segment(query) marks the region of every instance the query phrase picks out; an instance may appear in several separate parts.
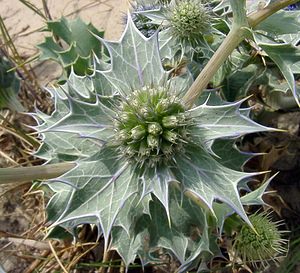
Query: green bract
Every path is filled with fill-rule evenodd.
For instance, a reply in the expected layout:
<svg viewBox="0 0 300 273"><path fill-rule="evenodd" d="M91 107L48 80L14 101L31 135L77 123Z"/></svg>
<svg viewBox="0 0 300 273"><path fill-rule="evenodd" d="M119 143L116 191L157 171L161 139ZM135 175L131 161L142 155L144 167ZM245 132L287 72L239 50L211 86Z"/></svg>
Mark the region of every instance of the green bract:
<svg viewBox="0 0 300 273"><path fill-rule="evenodd" d="M228 206L250 224L239 195L239 190L253 174L230 169L222 164L222 159L230 161L229 154L219 148L220 158L213 152L215 140L223 138L236 138L247 133L270 130L248 119L249 109L239 109L242 102L228 103L209 97L201 104L187 110L180 99L192 81L188 74L181 77L173 77L171 72L164 71L160 58L157 34L147 39L138 31L129 16L126 28L120 42L110 42L100 39L110 54L110 64L104 64L96 58L94 74L90 77L79 77L72 73L66 84L50 91L55 101L55 109L50 117L38 111L36 115L40 123L36 130L42 135L43 143L36 155L50 162L64 161L73 161L77 166L60 177L46 182L54 193L48 205L48 215L53 227L60 225L73 233L79 224L86 223L95 224L105 240L105 248L117 249L127 266L138 256L144 264L153 260L158 247L174 254L181 263L180 272L185 272L191 267L195 266L204 253L212 253L214 246L207 221L207 215L214 213L213 205L215 200L221 201L224 206ZM257 197L249 195L248 203ZM200 201L204 207L197 206ZM195 229L199 231L195 237Z"/></svg>

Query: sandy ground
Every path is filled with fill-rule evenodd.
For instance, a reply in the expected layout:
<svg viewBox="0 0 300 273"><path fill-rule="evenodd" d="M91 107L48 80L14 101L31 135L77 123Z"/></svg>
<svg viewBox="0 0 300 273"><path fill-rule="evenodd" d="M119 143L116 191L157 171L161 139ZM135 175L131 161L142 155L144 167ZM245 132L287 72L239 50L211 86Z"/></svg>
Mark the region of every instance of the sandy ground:
<svg viewBox="0 0 300 273"><path fill-rule="evenodd" d="M54 20L64 16L71 18L79 16L86 22L92 22L97 29L106 29L106 38L114 40L119 38L123 28L122 23L122 18L126 13L128 6L128 0L48 0L47 5L51 16ZM20 50L22 54L26 54L31 55L37 52L35 48L35 45L43 41L43 33L40 31L45 24L42 18L27 7L18 0L0 0L0 14L4 21L15 43L16 47ZM42 0L31 0L30 2L43 11Z"/></svg>

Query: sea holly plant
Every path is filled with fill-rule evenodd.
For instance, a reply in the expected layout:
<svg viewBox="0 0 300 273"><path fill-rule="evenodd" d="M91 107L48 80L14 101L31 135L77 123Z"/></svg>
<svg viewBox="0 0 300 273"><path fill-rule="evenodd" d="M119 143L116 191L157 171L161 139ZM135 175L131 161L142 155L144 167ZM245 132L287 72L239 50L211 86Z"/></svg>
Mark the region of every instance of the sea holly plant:
<svg viewBox="0 0 300 273"><path fill-rule="evenodd" d="M26 179L49 179L44 182L53 192L48 205L49 228L54 232L57 227L62 227L76 237L79 225L92 224L97 227L99 239L103 237L105 251L116 250L122 258L127 268L138 257L143 265L157 261L162 252L176 257L180 264L177 272L186 272L195 267L200 273L207 261L221 255L217 239L224 231L228 233L229 228L228 219L235 216L241 224L233 227L229 237L237 235L232 249L236 255L248 262L242 246L253 239L253 248L261 247L261 254L268 245L275 249L267 255L259 255L259 259L268 260L285 251L277 225L273 225L269 219L256 221L255 217L248 217L244 206L264 205L262 197L269 181L252 192L247 184L257 173L242 172L242 166L252 155L239 153L234 144L234 140L248 133L275 131L254 122L249 116L251 109L243 108L246 99L229 103L213 92L202 92L222 64L243 39L248 37L249 29L273 13L296 1L280 1L247 17L244 1L230 1L230 7L233 13L233 21L230 32L198 77L194 81L189 72L177 74L171 70L165 71L162 62L158 32L147 38L137 28L129 14L124 32L119 42L110 42L94 35L109 53L110 62L105 63L95 55L92 75L79 76L72 72L65 84L47 90L53 97L55 109L50 116L37 110L33 115L39 123L35 128L41 137L43 143L35 155L47 161L44 166L0 171L2 181L22 181ZM31 176L17 177L13 173L28 173L34 171ZM273 230L260 228L262 223L269 225ZM263 244L258 243L260 238L264 238ZM240 158L239 163L231 155ZM253 237L244 239L247 233Z"/></svg>

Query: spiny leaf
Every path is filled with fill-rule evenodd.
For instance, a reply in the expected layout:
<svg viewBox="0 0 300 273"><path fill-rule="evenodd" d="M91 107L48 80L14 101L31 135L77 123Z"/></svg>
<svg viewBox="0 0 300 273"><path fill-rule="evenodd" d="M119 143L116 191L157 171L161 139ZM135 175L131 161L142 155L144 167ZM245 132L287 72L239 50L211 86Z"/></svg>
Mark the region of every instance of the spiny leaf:
<svg viewBox="0 0 300 273"><path fill-rule="evenodd" d="M211 106L206 103L199 106L189 111L189 112L194 120L195 125L192 129L192 134L193 138L197 138L201 143L207 143L210 145L212 140L220 138L234 138L242 135L248 133L273 130L253 122L247 115L242 114L240 107L243 101L238 102L223 105L215 106Z"/></svg>
<svg viewBox="0 0 300 273"><path fill-rule="evenodd" d="M261 43L259 44L262 48L268 55L276 64L279 68L287 81L296 101L297 101L298 105L300 105L299 98L299 94L297 94L297 90L293 73L292 67L295 63L300 61L300 52L299 48L296 47L288 44L263 44Z"/></svg>
<svg viewBox="0 0 300 273"><path fill-rule="evenodd" d="M299 36L300 28L300 11L286 11L282 10L278 12L269 17L258 25L256 29L262 30L267 32L268 34L269 35L278 37L280 35L297 33Z"/></svg>
<svg viewBox="0 0 300 273"><path fill-rule="evenodd" d="M110 234L112 226L120 210L128 198L137 192L138 188L136 181L136 176L126 162L118 160L118 156L109 149L104 149L96 156L85 162L79 162L74 169L49 183L50 188L52 182L59 182L67 184L67 186L60 186L58 194L65 188L70 188L70 183L72 186L72 190L69 196L65 210L61 215L54 223L54 225L63 224L67 228L75 228L78 223L88 222L93 221L103 233L106 245L108 244L108 238ZM55 188L52 185L52 188L55 192Z"/></svg>
<svg viewBox="0 0 300 273"><path fill-rule="evenodd" d="M153 259L156 248L160 247L173 254L183 263L179 272L185 272L192 266L197 264L202 255L210 250L209 232L205 212L184 195L196 197L204 202L212 211L214 199L219 200L230 206L248 223L248 219L243 209L239 194L239 182L255 175L229 169L216 160L211 150L211 146L215 140L223 138L236 138L247 133L271 130L257 124L249 119L249 109L240 109L242 101L234 103L226 103L217 96L212 96L196 108L186 111L180 104L181 92L191 83L190 73L178 78L163 70L158 48L157 33L148 39L142 36L129 17L125 31L120 41L115 43L101 40L107 47L110 54L111 64L105 64L95 57L95 71L91 77L77 77L72 74L64 86L52 90L56 101L55 105L56 109L51 116L36 112L41 124L36 128L44 138L44 145L40 150L52 161L75 161L76 167L61 177L46 182L55 194L49 204L52 226L59 225L75 233L76 226L85 223L95 224L98 228L98 234L104 236L108 248L110 233L113 237L112 247L117 249L128 265L138 255L145 263ZM168 143L171 152L169 156L160 151L150 150L150 157L145 153L146 159L158 159L151 165L147 165L145 161L139 162L139 157L126 157L127 148L133 148L135 155L139 155L141 146L138 151L134 145L142 143L131 138L124 141L115 133L121 132L120 121L127 124L131 135L133 128L125 122L129 114L133 115L143 133L140 137L145 137L146 132L144 121L140 107L141 100L139 95L146 91L151 90L145 96L147 100L142 101L142 105L149 108L148 101L151 101L151 111L161 104L162 109L169 109L170 105L178 106L185 122L175 136L181 138ZM170 100L157 99L157 89L164 93L166 88L178 96ZM184 192L173 192L172 182L176 183ZM190 226L195 227L196 239L190 232ZM169 141L166 136L162 136L161 141ZM131 107L132 97L136 105ZM152 100L152 92L157 100ZM164 131L173 133L174 129ZM136 90L136 97L131 93ZM180 211L181 218L177 217Z"/></svg>
<svg viewBox="0 0 300 273"><path fill-rule="evenodd" d="M10 108L11 110L20 111L24 111L24 109L20 102L18 100L17 95L19 91L20 86L20 82L16 75L14 71L12 71L8 72L8 70L12 68L12 66L9 61L0 55L0 109L5 108Z"/></svg>
<svg viewBox="0 0 300 273"><path fill-rule="evenodd" d="M267 188L272 180L276 175L276 174L273 176L255 190L246 194L242 197L241 196L241 201L243 205L266 205L262 198ZM224 222L227 218L228 217L234 213L234 210L226 204L214 203L213 208L215 212L217 223L217 225L219 229L219 234L221 234L223 229Z"/></svg>
<svg viewBox="0 0 300 273"><path fill-rule="evenodd" d="M167 219L163 206L154 200L150 204L150 217L147 215L143 215L136 221L135 232L136 236L129 235L123 230L119 228L113 230L112 234L113 238L112 243L112 248L117 250L126 262L127 267L138 255L142 260L143 264L155 261L155 252L158 246L175 255L182 265L178 272L185 272L191 265L191 261L193 261L205 252L209 252L209 246L207 230L207 225L205 212L194 204L187 198L181 195L182 194L173 188L170 192L170 214L172 223L170 225Z"/></svg>
<svg viewBox="0 0 300 273"><path fill-rule="evenodd" d="M72 87L72 83L74 79L71 78L68 88L64 87L54 90L47 90L54 96L55 102L55 110L50 117L39 112L36 116L40 124L36 128L38 132L42 134L45 140L36 155L49 161L54 158L64 156L60 159L68 160L66 156L73 156L69 159L73 160L79 157L84 158L96 152L99 148L112 134L111 116L114 115L112 111L106 107L98 100L94 97L95 103L87 103L72 99L65 91L67 90L69 93L76 92L75 94L87 95L83 88L79 94ZM85 89L91 94L89 90Z"/></svg>
<svg viewBox="0 0 300 273"><path fill-rule="evenodd" d="M103 38L104 32L98 30L91 24L86 24L79 18L72 20L68 20L63 16L59 21L47 21L47 30L52 32L53 36L45 38L45 41L37 46L41 51L40 59L43 60L51 59L60 62L67 70L71 65L76 73L76 74L81 75L90 74L91 58L93 54L101 58L102 50L97 39L93 34ZM67 48L63 47L59 41L54 40L54 37L61 39L67 44Z"/></svg>
<svg viewBox="0 0 300 273"><path fill-rule="evenodd" d="M241 171L244 166L248 160L249 160L256 155L252 153L248 153L239 151L234 141L220 139L215 141L214 142L212 146L212 151L217 154L216 160L221 164L228 168L239 171Z"/></svg>
<svg viewBox="0 0 300 273"><path fill-rule="evenodd" d="M192 147L188 149L186 156L177 156L176 159L177 167L172 169L173 172L178 181L181 181L184 191L189 191L194 194L204 202L209 209L213 210L213 201L216 199L224 202L234 209L245 221L249 223L249 221L243 208L241 203L238 191L238 183L243 179L253 176L253 174L240 172L229 169L220 164L209 154L203 149L199 147Z"/></svg>
<svg viewBox="0 0 300 273"><path fill-rule="evenodd" d="M115 89L122 94L129 94L132 89L139 89L144 86L153 84L157 86L166 82L167 73L163 69L160 58L158 46L157 35L155 35L147 39L137 30L130 16L128 18L126 28L120 42L119 43L109 42L101 40L107 48L110 54L111 60L111 69L107 71L99 71L99 73L105 77Z"/></svg>

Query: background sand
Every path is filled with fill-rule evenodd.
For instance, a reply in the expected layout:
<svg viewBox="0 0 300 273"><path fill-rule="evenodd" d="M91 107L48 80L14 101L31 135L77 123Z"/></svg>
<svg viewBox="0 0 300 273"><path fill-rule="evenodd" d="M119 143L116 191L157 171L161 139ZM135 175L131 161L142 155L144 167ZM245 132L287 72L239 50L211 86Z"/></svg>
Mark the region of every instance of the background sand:
<svg viewBox="0 0 300 273"><path fill-rule="evenodd" d="M47 5L51 16L54 20L64 16L71 18L79 16L86 22L92 22L96 28L106 30L106 38L115 40L119 38L123 28L122 23L122 18L126 13L128 6L128 0L48 0ZM3 19L8 30L13 39L18 50L23 54L30 56L36 53L35 45L43 41L44 33L40 31L45 25L42 18L27 7L18 0L0 0L0 14ZM42 0L31 0L29 1L43 11Z"/></svg>

